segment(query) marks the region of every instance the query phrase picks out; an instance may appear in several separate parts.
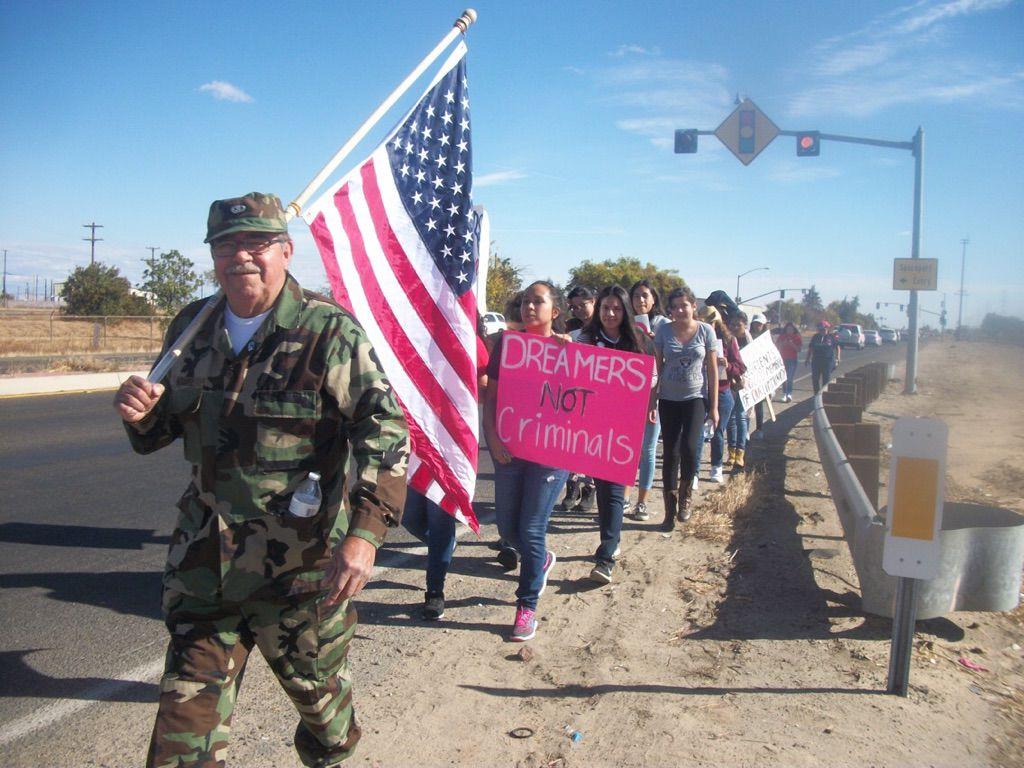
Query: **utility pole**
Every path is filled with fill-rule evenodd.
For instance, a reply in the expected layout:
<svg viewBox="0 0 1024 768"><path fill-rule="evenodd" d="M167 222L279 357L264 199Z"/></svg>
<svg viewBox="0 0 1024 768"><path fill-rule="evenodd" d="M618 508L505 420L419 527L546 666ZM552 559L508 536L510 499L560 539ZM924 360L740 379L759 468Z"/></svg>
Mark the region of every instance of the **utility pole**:
<svg viewBox="0 0 1024 768"><path fill-rule="evenodd" d="M151 251L151 255L149 261L149 265L150 279L153 279L154 275L155 261L155 254L159 249L159 247L147 246L146 248Z"/></svg>
<svg viewBox="0 0 1024 768"><path fill-rule="evenodd" d="M95 264L95 243L104 239L95 237L95 232L97 228L103 228L103 225L98 225L93 222L93 223L81 225L85 228L89 228L91 231L91 235L87 238L83 238L83 240L91 242L91 257L90 264Z"/></svg>
<svg viewBox="0 0 1024 768"><path fill-rule="evenodd" d="M962 254L961 277L959 295L959 302L958 321L956 335L957 339L961 338L962 332L962 317L964 290L965 267L966 253L966 248L969 242L968 238L961 239L962 249Z"/></svg>
<svg viewBox="0 0 1024 768"><path fill-rule="evenodd" d="M7 308L7 299L6 280L7 272L6 268L7 258L7 249L3 249L3 279L2 296L3 306Z"/></svg>

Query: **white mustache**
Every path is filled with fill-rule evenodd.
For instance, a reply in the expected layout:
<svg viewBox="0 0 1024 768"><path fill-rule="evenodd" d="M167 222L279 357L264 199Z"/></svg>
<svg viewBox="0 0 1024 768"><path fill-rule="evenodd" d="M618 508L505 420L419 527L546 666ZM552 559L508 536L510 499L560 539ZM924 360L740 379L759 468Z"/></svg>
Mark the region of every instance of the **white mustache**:
<svg viewBox="0 0 1024 768"><path fill-rule="evenodd" d="M234 265L226 269L226 274L230 275L243 274L257 274L261 271L256 265L250 264L242 264L238 265Z"/></svg>

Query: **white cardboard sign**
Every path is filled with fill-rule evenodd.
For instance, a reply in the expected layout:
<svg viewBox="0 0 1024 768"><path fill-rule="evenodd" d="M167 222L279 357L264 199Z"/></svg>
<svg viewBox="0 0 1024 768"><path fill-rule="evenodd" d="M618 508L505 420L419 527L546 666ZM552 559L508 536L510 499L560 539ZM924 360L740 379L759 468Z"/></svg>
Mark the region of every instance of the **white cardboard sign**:
<svg viewBox="0 0 1024 768"><path fill-rule="evenodd" d="M769 333L765 332L741 349L740 354L746 368L744 379L745 386L738 391L743 409L748 410L757 403L770 397L787 379L784 362Z"/></svg>

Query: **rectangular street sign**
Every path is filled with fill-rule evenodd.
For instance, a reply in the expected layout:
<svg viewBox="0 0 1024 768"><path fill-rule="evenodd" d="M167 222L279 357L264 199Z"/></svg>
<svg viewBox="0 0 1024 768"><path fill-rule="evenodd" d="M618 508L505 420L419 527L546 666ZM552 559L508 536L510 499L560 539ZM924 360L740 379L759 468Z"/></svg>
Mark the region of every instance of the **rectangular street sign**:
<svg viewBox="0 0 1024 768"><path fill-rule="evenodd" d="M937 291L937 258L896 258L894 261L893 290L914 290Z"/></svg>

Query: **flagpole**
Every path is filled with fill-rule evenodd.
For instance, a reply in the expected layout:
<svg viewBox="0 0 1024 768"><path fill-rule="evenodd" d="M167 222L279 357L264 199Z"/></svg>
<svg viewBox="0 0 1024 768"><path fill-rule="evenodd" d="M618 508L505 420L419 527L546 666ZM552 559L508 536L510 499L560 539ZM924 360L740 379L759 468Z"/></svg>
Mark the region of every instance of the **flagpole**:
<svg viewBox="0 0 1024 768"><path fill-rule="evenodd" d="M453 27L437 45L409 74L397 87L377 108L338 151L295 200L288 205L286 214L289 218L300 215L303 207L308 200L323 184L345 158L376 124L381 118L453 41L460 34L464 34L468 28L478 18L475 9L466 9L454 23Z"/></svg>
<svg viewBox="0 0 1024 768"><path fill-rule="evenodd" d="M464 34L477 18L477 12L471 8L465 10L454 23L453 27L435 47L376 109L297 197L285 209L286 222L301 214L302 208L308 200L323 184L347 156L394 104L451 43L459 34ZM171 347L148 374L147 381L154 383L161 381L209 317L216 311L224 297L223 290L218 290L204 305Z"/></svg>

